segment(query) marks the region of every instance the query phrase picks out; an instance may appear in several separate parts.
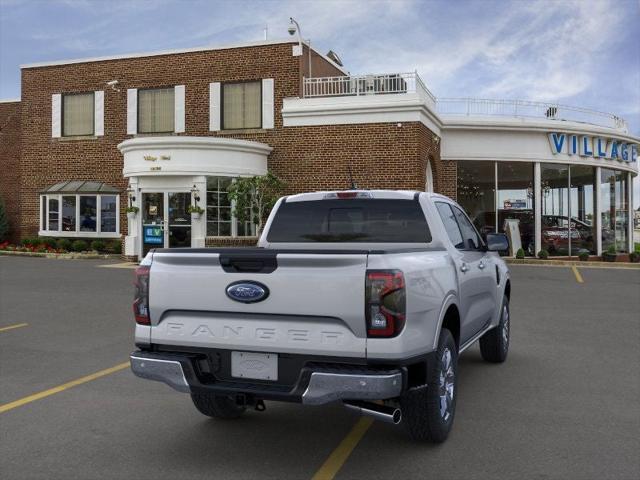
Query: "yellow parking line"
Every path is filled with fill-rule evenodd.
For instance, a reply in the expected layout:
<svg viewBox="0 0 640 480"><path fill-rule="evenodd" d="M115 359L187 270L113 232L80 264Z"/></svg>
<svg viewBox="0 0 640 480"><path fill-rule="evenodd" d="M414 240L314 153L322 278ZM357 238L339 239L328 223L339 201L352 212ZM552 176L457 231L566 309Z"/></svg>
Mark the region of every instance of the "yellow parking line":
<svg viewBox="0 0 640 480"><path fill-rule="evenodd" d="M126 362L115 366L80 378L61 385L20 399L6 404L0 405L0 414L43 398L56 394L68 389L119 371L129 367L130 363Z"/></svg>
<svg viewBox="0 0 640 480"><path fill-rule="evenodd" d="M103 268L123 268L128 269L126 268L132 269L137 268L138 264L133 262L125 262L123 263L98 265L98 267Z"/></svg>
<svg viewBox="0 0 640 480"><path fill-rule="evenodd" d="M311 479L313 480L332 480L341 468L373 422L373 419L369 417L362 417L355 425L334 451L330 455L324 463Z"/></svg>
<svg viewBox="0 0 640 480"><path fill-rule="evenodd" d="M577 282L580 283L584 283L584 281L580 273L575 265L571 267L575 276Z"/></svg>
<svg viewBox="0 0 640 480"><path fill-rule="evenodd" d="M1 332L14 329L24 327L29 325L26 323L19 323L21 324L9 325L11 326L2 327L0 328L0 332Z"/></svg>

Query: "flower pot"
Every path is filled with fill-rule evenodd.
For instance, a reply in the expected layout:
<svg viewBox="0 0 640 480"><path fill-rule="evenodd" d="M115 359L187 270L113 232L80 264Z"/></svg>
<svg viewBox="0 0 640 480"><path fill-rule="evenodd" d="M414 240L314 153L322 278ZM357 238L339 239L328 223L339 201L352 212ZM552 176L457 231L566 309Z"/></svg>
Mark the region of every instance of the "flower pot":
<svg viewBox="0 0 640 480"><path fill-rule="evenodd" d="M191 216L192 221L195 221L200 219L202 215L202 213L197 212L193 212L192 211Z"/></svg>
<svg viewBox="0 0 640 480"><path fill-rule="evenodd" d="M616 253L603 253L603 260L607 262L616 262L618 254Z"/></svg>
<svg viewBox="0 0 640 480"><path fill-rule="evenodd" d="M127 212L127 217L128 221L133 221L136 217L137 213L135 212Z"/></svg>
<svg viewBox="0 0 640 480"><path fill-rule="evenodd" d="M635 263L640 263L640 252L632 252L629 256L630 262Z"/></svg>

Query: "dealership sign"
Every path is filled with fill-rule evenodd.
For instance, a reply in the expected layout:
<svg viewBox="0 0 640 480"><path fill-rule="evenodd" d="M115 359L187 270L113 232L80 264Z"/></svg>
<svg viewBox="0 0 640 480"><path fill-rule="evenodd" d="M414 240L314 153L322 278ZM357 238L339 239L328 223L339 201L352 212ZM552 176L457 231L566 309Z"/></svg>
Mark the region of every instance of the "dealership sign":
<svg viewBox="0 0 640 480"><path fill-rule="evenodd" d="M554 132L548 134L550 146L553 154L562 154L575 155L586 157L602 158L612 160L617 160L625 162L637 162L638 152L638 144L627 143L614 139L584 135L567 134Z"/></svg>

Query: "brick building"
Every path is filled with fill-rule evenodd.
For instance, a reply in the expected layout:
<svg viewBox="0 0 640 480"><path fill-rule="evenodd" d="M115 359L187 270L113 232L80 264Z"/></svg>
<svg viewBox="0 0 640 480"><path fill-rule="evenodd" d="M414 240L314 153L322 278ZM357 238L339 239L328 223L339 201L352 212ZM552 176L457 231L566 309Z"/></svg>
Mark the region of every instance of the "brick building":
<svg viewBox="0 0 640 480"><path fill-rule="evenodd" d="M354 76L329 58L304 46L300 56L296 41L273 41L250 44L22 65L21 101L0 102L0 191L7 206L14 241L27 236L124 239L126 256L140 256L152 246L196 246L238 243L255 234L254 226L241 224L233 216L225 188L235 177L264 174L269 169L287 183L287 192L344 189L350 185L350 169L359 188L383 188L439 191L461 201L480 230L502 229L506 218L519 220L523 246L531 252L548 245L543 223L555 218L561 231L563 218L577 217L591 233L591 241L568 242L567 253L585 248L596 253L612 241L621 252L629 248L631 179L637 172L637 138L630 136L620 118L582 109L562 109L550 104L521 103L520 112L498 111L485 101L436 99L415 73ZM569 143L588 138L589 148L570 151ZM192 203L204 208L205 215L189 215L185 209ZM611 205L604 203L601 184L610 185ZM567 184L571 164L581 185ZM569 221L567 239L579 230ZM563 144L554 152L551 135ZM556 193L551 201L541 201L548 192ZM548 166L559 163L567 168L556 171ZM128 206L138 207L138 213L125 213ZM594 155L593 148L604 148L603 155ZM570 118L579 113L590 118ZM523 104L532 111L523 115Z"/></svg>

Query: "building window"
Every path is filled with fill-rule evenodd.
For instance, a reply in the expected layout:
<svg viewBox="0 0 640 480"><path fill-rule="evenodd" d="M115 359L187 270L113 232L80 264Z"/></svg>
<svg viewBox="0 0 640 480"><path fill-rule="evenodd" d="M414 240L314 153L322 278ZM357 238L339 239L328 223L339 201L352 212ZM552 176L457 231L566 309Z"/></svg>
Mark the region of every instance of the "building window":
<svg viewBox="0 0 640 480"><path fill-rule="evenodd" d="M86 93L64 94L62 105L62 136L90 136L94 134L94 119L95 121L94 110L95 105L94 96L94 92Z"/></svg>
<svg viewBox="0 0 640 480"><path fill-rule="evenodd" d="M497 231L506 233L505 227L508 220L517 220L520 234L520 243L526 254L535 255L535 233L533 177L534 173L533 163L517 162L497 162L497 177L498 181L497 200L497 212L498 216Z"/></svg>
<svg viewBox="0 0 640 480"><path fill-rule="evenodd" d="M138 90L138 133L163 133L174 132L175 110L175 90L172 86L171 88L151 89Z"/></svg>
<svg viewBox="0 0 640 480"><path fill-rule="evenodd" d="M482 235L496 231L496 220L495 209L496 205L495 196L496 167L493 161L459 161L457 168L458 175L457 190L457 201L463 208Z"/></svg>
<svg viewBox="0 0 640 480"><path fill-rule="evenodd" d="M600 190L602 234L602 251L605 252L613 246L617 252L628 252L628 230L629 222L628 189L628 184L626 172L601 168Z"/></svg>
<svg viewBox="0 0 640 480"><path fill-rule="evenodd" d="M41 216L43 220L40 234L64 237L115 237L119 236L119 195L63 194L42 194L41 199Z"/></svg>
<svg viewBox="0 0 640 480"><path fill-rule="evenodd" d="M262 127L262 103L261 82L255 82L231 83L223 84L222 129L257 129Z"/></svg>
<svg viewBox="0 0 640 480"><path fill-rule="evenodd" d="M250 236L255 235L255 226L250 222L240 222L233 213L234 204L229 198L227 194L227 190L229 186L233 181L233 177L207 177L207 236Z"/></svg>

